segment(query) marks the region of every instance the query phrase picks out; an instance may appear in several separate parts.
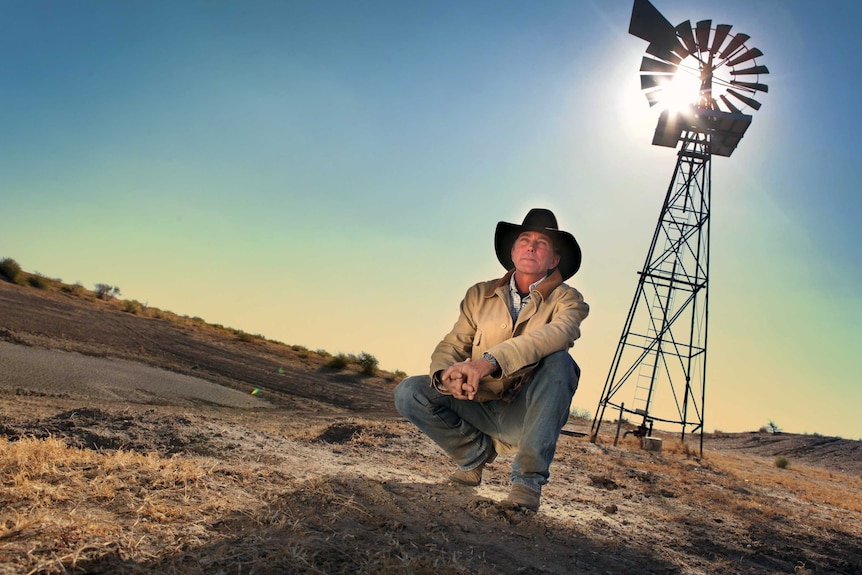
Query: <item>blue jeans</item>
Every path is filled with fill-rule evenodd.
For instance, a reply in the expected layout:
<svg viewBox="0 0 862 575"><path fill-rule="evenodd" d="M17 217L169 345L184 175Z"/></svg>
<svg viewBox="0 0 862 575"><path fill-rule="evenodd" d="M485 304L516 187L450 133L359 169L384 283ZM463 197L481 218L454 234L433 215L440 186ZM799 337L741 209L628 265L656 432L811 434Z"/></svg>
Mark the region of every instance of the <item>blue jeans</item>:
<svg viewBox="0 0 862 575"><path fill-rule="evenodd" d="M569 415L571 401L578 385L580 369L567 351L560 351L545 357L534 371L530 380L510 402L499 400L484 402L461 400L440 393L431 385L429 375L413 376L405 379L394 389L395 404L400 414L413 423L447 453L462 470L471 470L484 463L491 436L519 447L512 466L511 483L524 485L539 493L548 480L550 463L553 459L560 432Z"/></svg>

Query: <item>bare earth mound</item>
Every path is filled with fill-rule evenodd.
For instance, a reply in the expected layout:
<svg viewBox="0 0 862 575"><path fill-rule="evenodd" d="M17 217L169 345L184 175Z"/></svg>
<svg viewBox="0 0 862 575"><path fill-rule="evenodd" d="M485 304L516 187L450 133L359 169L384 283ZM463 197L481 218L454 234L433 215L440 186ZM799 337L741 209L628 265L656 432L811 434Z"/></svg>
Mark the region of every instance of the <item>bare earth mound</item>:
<svg viewBox="0 0 862 575"><path fill-rule="evenodd" d="M522 574L617 573L862 573L862 472L857 442L835 438L755 433L708 436L704 456L667 435L662 453L643 452L632 437L614 448L612 436L593 444L575 433L586 431L587 422L572 421L560 443L538 514L509 509L501 503L507 493L510 456L497 459L479 488L456 487L444 481L451 465L427 439L397 416L390 405L394 378L326 368L318 355L258 339L251 341L201 324L132 315L106 303L0 283L0 337L8 343L140 362L245 393L257 387L264 402L241 408L183 398L180 390L155 399L146 393L148 382L118 388L124 396L93 401L84 385L38 390L10 383L0 387L0 573L487 573ZM4 374L5 381L27 381L26 374ZM773 464L778 454L790 460L786 470Z"/></svg>

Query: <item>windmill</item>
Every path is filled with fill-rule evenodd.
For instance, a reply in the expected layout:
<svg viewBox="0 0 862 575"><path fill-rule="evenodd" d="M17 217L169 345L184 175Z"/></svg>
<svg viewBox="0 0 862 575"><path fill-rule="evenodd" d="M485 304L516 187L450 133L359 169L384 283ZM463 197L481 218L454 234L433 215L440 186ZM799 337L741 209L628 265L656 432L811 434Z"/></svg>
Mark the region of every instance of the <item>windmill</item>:
<svg viewBox="0 0 862 575"><path fill-rule="evenodd" d="M732 26L703 20L693 26L689 20L674 27L648 0L635 0L628 33L650 42L641 63L641 87L651 107L663 104L683 79L694 79L694 93L683 107L662 109L653 138L653 145L677 148L677 160L629 312L610 368L591 429L591 440L595 442L607 407L618 410L620 422L628 414L642 420L634 433L642 437L652 435L654 422L681 425L683 442L688 429L700 433L700 451L703 447L706 377L711 181L711 161L713 155L730 157L753 120L747 109L758 110L762 105L753 96L769 88L759 80L769 70L756 62L763 54L759 49L747 47L749 35L732 32Z"/></svg>

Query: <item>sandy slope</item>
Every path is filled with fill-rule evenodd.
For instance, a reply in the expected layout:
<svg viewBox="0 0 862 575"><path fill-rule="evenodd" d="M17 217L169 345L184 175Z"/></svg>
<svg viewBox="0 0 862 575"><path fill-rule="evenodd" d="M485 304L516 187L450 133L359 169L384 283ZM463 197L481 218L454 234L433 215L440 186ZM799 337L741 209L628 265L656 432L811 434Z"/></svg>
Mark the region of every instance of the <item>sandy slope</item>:
<svg viewBox="0 0 862 575"><path fill-rule="evenodd" d="M156 368L140 363L122 359L86 356L79 353L18 345L0 341L0 389L13 391L17 389L48 395L60 395L91 400L97 402L108 400L140 403L182 405L208 404L245 409L264 409L273 405L260 396L225 387L206 380Z"/></svg>

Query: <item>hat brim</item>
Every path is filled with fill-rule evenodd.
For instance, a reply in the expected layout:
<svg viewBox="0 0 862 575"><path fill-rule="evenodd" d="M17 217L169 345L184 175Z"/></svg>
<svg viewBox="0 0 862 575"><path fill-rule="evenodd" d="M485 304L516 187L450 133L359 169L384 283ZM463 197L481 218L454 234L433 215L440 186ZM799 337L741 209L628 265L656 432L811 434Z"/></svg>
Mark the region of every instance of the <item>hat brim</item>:
<svg viewBox="0 0 862 575"><path fill-rule="evenodd" d="M521 233L528 231L540 232L552 238L555 248L560 256L560 261L557 267L564 281L573 276L580 268L582 256L580 246L572 234L561 230L526 226L504 222L498 222L495 234L495 249L498 260L507 271L514 268L514 263L511 256L512 246Z"/></svg>

